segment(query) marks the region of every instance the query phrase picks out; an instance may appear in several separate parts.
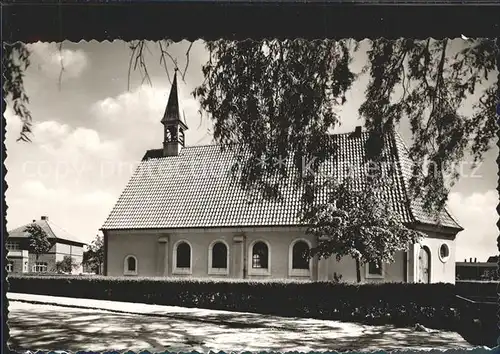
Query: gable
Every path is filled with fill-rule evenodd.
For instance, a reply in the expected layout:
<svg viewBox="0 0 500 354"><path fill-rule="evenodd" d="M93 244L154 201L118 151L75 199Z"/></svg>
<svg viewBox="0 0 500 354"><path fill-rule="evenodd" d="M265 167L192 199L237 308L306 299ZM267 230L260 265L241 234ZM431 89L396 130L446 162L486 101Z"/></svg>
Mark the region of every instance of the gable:
<svg viewBox="0 0 500 354"><path fill-rule="evenodd" d="M230 172L236 158L233 152L223 150L217 145L183 147L178 156L162 157L161 150L149 150L131 178L103 226L103 230L119 229L184 228L287 226L300 225L299 215L302 191L293 188L293 175L281 183L282 201L272 201L248 195L231 176ZM396 167L396 173L391 175L391 186L384 193L394 210L408 223L419 222L437 224L433 217L423 211L422 203L418 201L409 202L407 190L412 171L406 148L400 136L392 133L385 136L386 141L383 155L387 158L382 168ZM366 171L364 145L369 134L365 132L356 136L352 134L336 134L331 137L337 148L336 155L323 164L317 177L318 183L329 177L341 181L350 171L355 175ZM459 225L453 220L445 209L441 214L439 223L444 226L460 229ZM324 200L326 193L318 197Z"/></svg>

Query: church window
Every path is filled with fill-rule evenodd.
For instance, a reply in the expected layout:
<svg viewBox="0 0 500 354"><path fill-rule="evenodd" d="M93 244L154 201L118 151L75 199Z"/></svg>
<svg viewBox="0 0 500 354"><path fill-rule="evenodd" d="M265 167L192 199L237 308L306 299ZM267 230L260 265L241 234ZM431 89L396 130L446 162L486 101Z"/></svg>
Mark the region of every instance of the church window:
<svg viewBox="0 0 500 354"><path fill-rule="evenodd" d="M228 258L229 251L228 247L226 243L220 240L219 240L212 243L209 248L209 274L228 274Z"/></svg>
<svg viewBox="0 0 500 354"><path fill-rule="evenodd" d="M132 255L128 255L125 259L124 266L124 274L127 275L137 275L138 269L138 262L136 257Z"/></svg>
<svg viewBox="0 0 500 354"><path fill-rule="evenodd" d="M191 274L192 260L192 248L190 244L186 241L182 240L177 242L174 246L173 273L176 274Z"/></svg>
<svg viewBox="0 0 500 354"><path fill-rule="evenodd" d="M268 267L268 248L266 244L264 242L260 241L261 242L257 242L253 245L252 256L252 268L262 269L261 268L267 269Z"/></svg>

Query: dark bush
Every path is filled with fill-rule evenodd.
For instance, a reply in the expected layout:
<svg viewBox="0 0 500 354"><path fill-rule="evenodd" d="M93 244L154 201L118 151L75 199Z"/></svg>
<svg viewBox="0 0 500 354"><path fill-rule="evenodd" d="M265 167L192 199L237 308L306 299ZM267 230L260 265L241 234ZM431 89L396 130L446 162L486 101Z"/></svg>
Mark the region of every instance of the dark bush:
<svg viewBox="0 0 500 354"><path fill-rule="evenodd" d="M427 327L454 330L457 325L455 286L451 284L411 284L407 283L353 284L333 282L256 281L242 280L169 279L91 276L23 276L13 275L8 278L11 292L131 302L236 311L299 317L351 321L373 324L392 324L400 326L409 326L419 323Z"/></svg>

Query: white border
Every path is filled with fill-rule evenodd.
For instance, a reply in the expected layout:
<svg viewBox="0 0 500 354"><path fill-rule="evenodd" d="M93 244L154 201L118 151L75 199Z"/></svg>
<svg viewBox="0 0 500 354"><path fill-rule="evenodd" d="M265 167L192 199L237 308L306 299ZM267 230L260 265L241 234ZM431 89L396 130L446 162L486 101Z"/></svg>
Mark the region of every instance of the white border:
<svg viewBox="0 0 500 354"><path fill-rule="evenodd" d="M300 277L310 277L311 275L312 263L312 257L309 258L309 268L307 269L294 269L292 268L293 264L293 248L297 242L305 242L308 246L310 251L312 247L310 241L304 238L298 238L293 240L289 246L289 250L288 273L289 276Z"/></svg>
<svg viewBox="0 0 500 354"><path fill-rule="evenodd" d="M217 239L213 241L209 244L208 251L208 274L211 275L228 275L229 273L230 253L229 246L225 240L221 239ZM225 245L226 249L226 268L212 268L213 252L212 253L213 247L216 243L221 243Z"/></svg>
<svg viewBox="0 0 500 354"><path fill-rule="evenodd" d="M442 263L446 263L450 258L451 251L449 245L446 243L442 243L439 247L438 252L438 256L440 260ZM446 257L442 257L441 254L441 249L443 246L446 247L448 254Z"/></svg>
<svg viewBox="0 0 500 354"><path fill-rule="evenodd" d="M248 266L248 274L251 275L271 275L271 248L270 244L267 240L261 239L256 239L250 243L248 250L248 258L247 262ZM268 249L268 268L254 268L252 267L253 261L252 263L253 255L253 249L254 245L259 242L262 242L266 244Z"/></svg>
<svg viewBox="0 0 500 354"><path fill-rule="evenodd" d="M192 245L189 241L185 239L181 239L176 242L173 246L172 267L172 274L184 274L191 275L192 273L193 251ZM177 264L177 250L178 246L182 243L186 243L189 246L190 250L190 267L188 268L178 268L176 262Z"/></svg>
<svg viewBox="0 0 500 354"><path fill-rule="evenodd" d="M138 260L136 256L129 254L124 259L124 267L123 269L124 275L137 275L138 273ZM135 260L135 271L129 271L128 268L128 259L130 258L134 258Z"/></svg>
<svg viewBox="0 0 500 354"><path fill-rule="evenodd" d="M381 275L377 274L373 274L369 273L369 263L366 263L365 266L365 278L368 279L384 279L385 277L385 263L383 262L381 262Z"/></svg>

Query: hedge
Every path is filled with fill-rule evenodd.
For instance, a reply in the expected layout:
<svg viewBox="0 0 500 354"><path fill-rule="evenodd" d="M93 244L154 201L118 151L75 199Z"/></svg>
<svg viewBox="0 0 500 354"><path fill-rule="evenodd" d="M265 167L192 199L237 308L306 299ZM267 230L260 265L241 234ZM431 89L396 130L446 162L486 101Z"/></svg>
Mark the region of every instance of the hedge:
<svg viewBox="0 0 500 354"><path fill-rule="evenodd" d="M455 287L451 284L417 284L401 283L357 284L326 282L270 281L188 279L170 279L93 276L15 276L9 276L10 292L143 303L152 304L248 312L285 316L349 321L371 324L391 324L399 326L409 326L419 323L430 328L457 330L458 316L456 308Z"/></svg>
<svg viewBox="0 0 500 354"><path fill-rule="evenodd" d="M464 297L470 297L476 299L484 299L496 302L496 298L498 297L497 293L500 288L499 287L500 281L472 281L468 280L466 281L456 281L456 293Z"/></svg>

